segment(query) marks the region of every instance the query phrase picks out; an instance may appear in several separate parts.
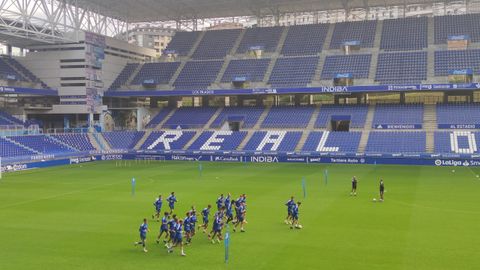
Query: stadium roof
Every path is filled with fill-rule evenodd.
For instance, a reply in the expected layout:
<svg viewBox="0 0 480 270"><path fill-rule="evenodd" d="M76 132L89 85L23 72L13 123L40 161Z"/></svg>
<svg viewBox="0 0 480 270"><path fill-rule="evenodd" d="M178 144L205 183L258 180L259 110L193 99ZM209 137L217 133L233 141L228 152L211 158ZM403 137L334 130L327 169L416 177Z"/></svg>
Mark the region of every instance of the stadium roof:
<svg viewBox="0 0 480 270"><path fill-rule="evenodd" d="M258 15L260 11L263 14L273 14L272 9L277 8L282 12L299 12L319 10L327 10L349 8L358 8L370 6L383 6L426 3L435 2L431 0L134 0L77 0L76 2L78 7L95 7L100 14L119 18L133 22L166 21L182 18L211 18Z"/></svg>

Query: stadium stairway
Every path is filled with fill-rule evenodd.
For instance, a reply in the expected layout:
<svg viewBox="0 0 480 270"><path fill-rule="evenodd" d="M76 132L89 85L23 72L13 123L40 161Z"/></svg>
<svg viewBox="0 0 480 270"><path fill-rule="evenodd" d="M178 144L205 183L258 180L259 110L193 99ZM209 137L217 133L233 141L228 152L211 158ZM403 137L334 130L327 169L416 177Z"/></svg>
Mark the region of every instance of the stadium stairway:
<svg viewBox="0 0 480 270"><path fill-rule="evenodd" d="M229 53L228 52L227 57L230 55L234 55L239 47L244 36L246 32L246 29L242 29L242 30L238 36L238 37ZM223 77L223 72L222 75Z"/></svg>
<svg viewBox="0 0 480 270"><path fill-rule="evenodd" d="M205 131L204 129L203 129L201 130L195 130L196 133L194 135L191 140L186 143L182 150L188 150L193 143L200 137L204 130Z"/></svg>
<svg viewBox="0 0 480 270"><path fill-rule="evenodd" d="M382 36L383 28L383 20L378 20L377 23L377 27L376 29L374 43L373 48L380 48ZM377 61L373 62L373 58L371 62L372 64L372 66L376 66Z"/></svg>
<svg viewBox="0 0 480 270"><path fill-rule="evenodd" d="M428 50L427 53L427 81L429 81L431 83L444 83L448 82L442 79L444 78L437 77L439 78L435 78L435 51L433 50Z"/></svg>
<svg viewBox="0 0 480 270"><path fill-rule="evenodd" d="M435 43L435 20L433 16L428 18L427 33L427 40L429 45L431 44L434 45ZM431 50L433 51L431 47L430 49L430 45L429 47L429 51Z"/></svg>
<svg viewBox="0 0 480 270"><path fill-rule="evenodd" d="M319 114L321 107L322 106L316 106L316 107L308 124L306 130L311 131L313 131L315 128L315 124L319 115Z"/></svg>
<svg viewBox="0 0 480 270"><path fill-rule="evenodd" d="M172 109L169 113L158 125L152 128L153 130L157 130L161 128L170 117L176 112L178 108L173 108L175 109Z"/></svg>
<svg viewBox="0 0 480 270"><path fill-rule="evenodd" d="M326 53L322 51L321 55L320 53L319 61L317 65L315 73L312 79L312 85L327 85L331 84L331 81L322 83L321 75L323 70L323 68L327 54Z"/></svg>
<svg viewBox="0 0 480 270"><path fill-rule="evenodd" d="M172 76L169 82L169 86L171 90L172 89L174 88L173 85L174 83L177 79L187 62L186 59L185 61L181 61L179 66L178 68Z"/></svg>
<svg viewBox="0 0 480 270"><path fill-rule="evenodd" d="M250 140L255 132L256 131L247 131L247 133L244 139L239 145L237 149L238 150L243 150L246 145Z"/></svg>
<svg viewBox="0 0 480 270"><path fill-rule="evenodd" d="M135 70L130 74L130 77L126 80L125 85L126 86L130 86L133 80L142 68L143 66L143 64L139 64Z"/></svg>
<svg viewBox="0 0 480 270"><path fill-rule="evenodd" d="M287 37L290 27L284 27L283 31L279 39L277 47L275 51L275 53L278 57L280 55L282 50L284 46L285 41Z"/></svg>
<svg viewBox="0 0 480 270"><path fill-rule="evenodd" d="M110 151L111 149L111 147L110 146L101 133L88 133L88 137L91 143L97 151Z"/></svg>
<svg viewBox="0 0 480 270"><path fill-rule="evenodd" d="M230 57L227 55L224 60L224 62L219 72L218 73L217 77L213 83L211 84L218 89L221 87L216 87L220 84L224 74L227 68L230 63L231 57Z"/></svg>
<svg viewBox="0 0 480 270"><path fill-rule="evenodd" d="M363 127L362 133L359 144L358 151L360 153L364 153L365 151L366 146L368 142L369 135L372 128L372 126L375 110L375 105L371 104L373 105L369 105L369 106L366 119L364 129Z"/></svg>
<svg viewBox="0 0 480 270"><path fill-rule="evenodd" d="M429 153L433 153L434 151L434 138L435 130L437 129L436 112L436 105L434 104L427 104L425 105L424 106L424 110L423 129L426 133L426 152Z"/></svg>
<svg viewBox="0 0 480 270"><path fill-rule="evenodd" d="M14 140L11 139L7 137L2 137L3 139L20 147L37 154L41 154L41 152L35 150L29 147L19 143Z"/></svg>
<svg viewBox="0 0 480 270"><path fill-rule="evenodd" d="M139 150L140 148L145 142L150 135L151 135L152 131L153 130L145 130L145 134L143 136L136 144L134 148L134 150Z"/></svg>
<svg viewBox="0 0 480 270"><path fill-rule="evenodd" d="M296 153L297 152L300 152L302 149L310 133L310 131L301 131L302 133L302 135L295 148ZM312 119L314 118L316 117L312 117Z"/></svg>
<svg viewBox="0 0 480 270"><path fill-rule="evenodd" d="M376 49L372 49L371 59L371 63L369 71L369 76L368 78L372 84L373 84L375 80L377 64L378 60L378 56L379 52L378 48Z"/></svg>
<svg viewBox="0 0 480 270"><path fill-rule="evenodd" d="M206 32L207 31L201 31L197 39L192 46L192 47L186 59L191 59L194 53L197 49L198 46L204 37ZM179 68L180 70L180 67Z"/></svg>
<svg viewBox="0 0 480 270"><path fill-rule="evenodd" d="M79 149L77 149L74 147L65 143L60 140L59 140L54 137L47 134L45 135L50 138L50 139L54 141L58 144L62 145L74 151L79 151Z"/></svg>
<svg viewBox="0 0 480 270"><path fill-rule="evenodd" d="M203 133L203 130L208 129L212 124L218 117L222 111L223 109L223 107L219 107L215 112L212 117L211 116L207 123L203 126L202 131Z"/></svg>
<svg viewBox="0 0 480 270"><path fill-rule="evenodd" d="M322 52L323 53L329 50L330 46L333 36L335 25L336 24L330 24L326 35L325 37L325 41L323 45Z"/></svg>
<svg viewBox="0 0 480 270"><path fill-rule="evenodd" d="M268 66L264 76L263 84L267 84L277 60L277 57L273 57L270 62L269 66Z"/></svg>
<svg viewBox="0 0 480 270"><path fill-rule="evenodd" d="M256 124L254 125L253 130L260 130L261 126L269 112L270 112L271 107L266 107L265 109L260 116ZM242 149L244 148L240 148L238 149Z"/></svg>

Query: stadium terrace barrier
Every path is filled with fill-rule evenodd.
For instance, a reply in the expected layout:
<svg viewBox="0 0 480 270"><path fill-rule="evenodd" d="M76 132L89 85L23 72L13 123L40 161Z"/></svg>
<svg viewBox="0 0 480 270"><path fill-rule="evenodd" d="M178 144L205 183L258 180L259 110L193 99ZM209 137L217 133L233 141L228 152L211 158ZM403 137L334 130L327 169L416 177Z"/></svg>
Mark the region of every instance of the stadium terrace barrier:
<svg viewBox="0 0 480 270"><path fill-rule="evenodd" d="M449 166L476 167L480 166L480 155L467 155L457 154L453 155L423 154L408 155L400 154L369 154L347 153L338 153L334 155L330 154L283 152L256 152L234 151L223 151L219 152L213 151L139 151L133 152L84 153L73 156L56 156L52 155L39 157L31 157L30 159L2 162L1 172L11 172L65 165L76 164L99 161L120 160L156 160L160 161L221 162L258 163L293 163L316 164L352 164L375 165L411 165L434 166Z"/></svg>

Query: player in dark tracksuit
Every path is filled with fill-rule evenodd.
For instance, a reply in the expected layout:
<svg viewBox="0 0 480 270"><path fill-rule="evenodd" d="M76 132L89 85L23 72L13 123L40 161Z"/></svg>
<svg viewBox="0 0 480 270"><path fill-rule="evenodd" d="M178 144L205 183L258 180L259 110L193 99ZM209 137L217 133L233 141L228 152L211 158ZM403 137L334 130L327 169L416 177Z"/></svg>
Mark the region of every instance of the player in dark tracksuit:
<svg viewBox="0 0 480 270"><path fill-rule="evenodd" d="M379 185L380 193L380 201L383 201L384 199L384 188L385 190L383 179L381 179L380 182L380 187Z"/></svg>
<svg viewBox="0 0 480 270"><path fill-rule="evenodd" d="M357 194L356 189L357 191L357 184L358 182L355 176L352 179L352 189L350 195L356 196Z"/></svg>

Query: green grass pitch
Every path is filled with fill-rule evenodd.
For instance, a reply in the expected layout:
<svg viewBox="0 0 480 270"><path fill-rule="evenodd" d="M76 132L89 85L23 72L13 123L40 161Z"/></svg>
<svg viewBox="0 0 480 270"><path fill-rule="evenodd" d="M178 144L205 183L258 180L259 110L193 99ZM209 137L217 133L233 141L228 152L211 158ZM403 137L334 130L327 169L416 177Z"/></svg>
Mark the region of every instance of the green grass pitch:
<svg viewBox="0 0 480 270"><path fill-rule="evenodd" d="M413 166L399 166L203 163L203 172L200 178L197 163L177 162L163 162L116 167L114 161L51 168L6 174L0 181L0 269L250 269L480 269L480 177L480 169L457 167L454 174L451 168ZM229 263L224 264L224 244L211 244L200 231L193 240L193 244L185 248L188 257L180 257L178 249L169 255L163 246L153 243L160 225L149 218L150 231L147 244L149 252L145 254L132 243L138 239L138 228L143 218L152 216L154 199L160 194L166 195L175 190L178 199L177 212L183 218L187 209L194 204L199 211L209 203L213 205L219 194L230 192L236 197L241 193L247 193L248 199L246 233L232 233ZM284 204L291 194L303 203L300 209L301 230L291 230L283 221L287 211ZM374 203L372 198L378 198L378 180L381 176L385 179L386 201ZM350 181L354 174L359 180L358 197L349 197ZM137 179L136 195L132 197L130 181L133 176ZM307 198L303 198L301 178L306 178ZM329 174L328 184L324 183L323 172L327 167Z"/></svg>

